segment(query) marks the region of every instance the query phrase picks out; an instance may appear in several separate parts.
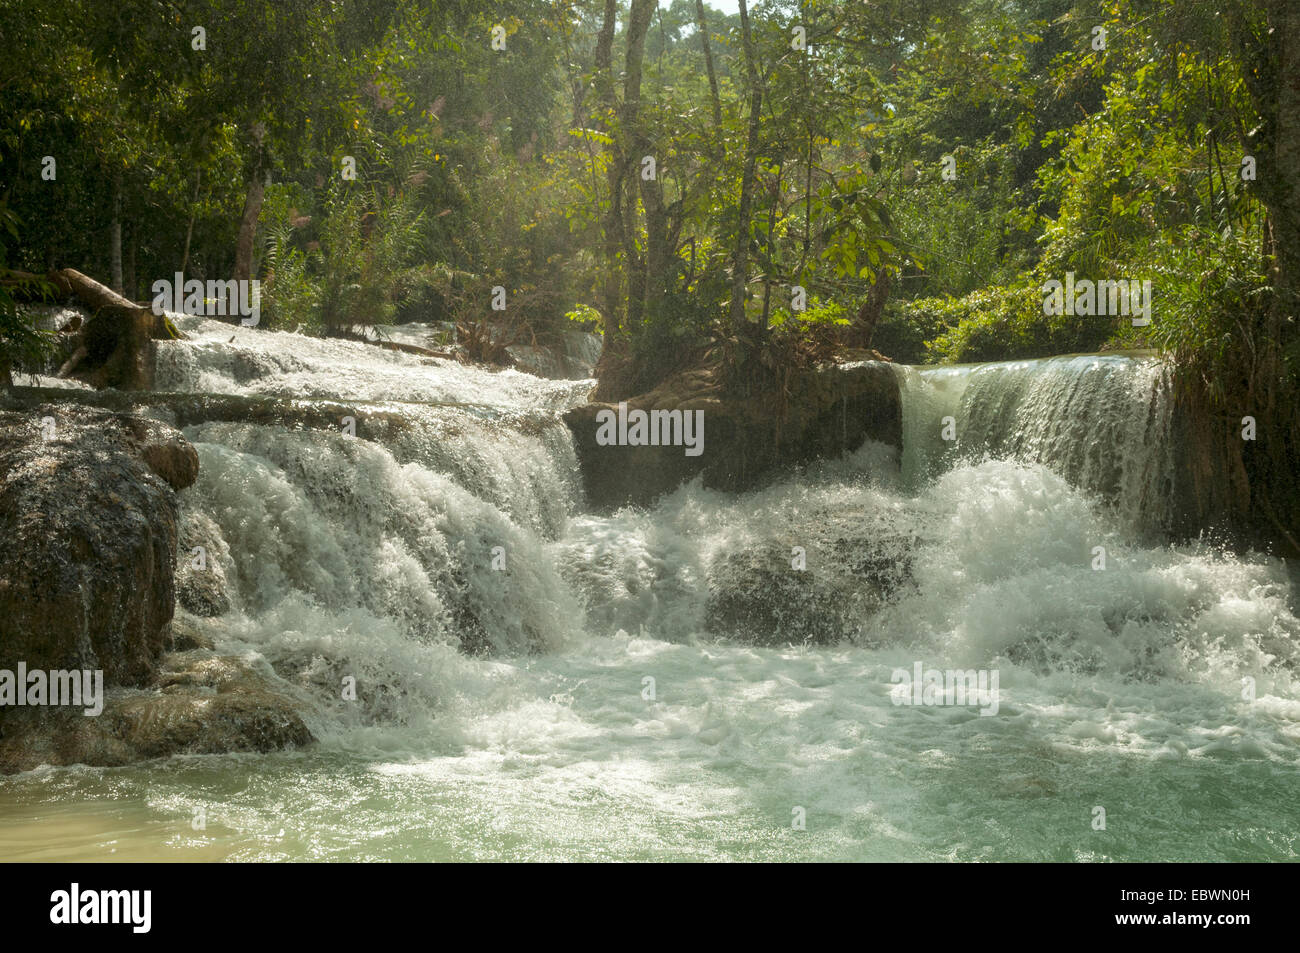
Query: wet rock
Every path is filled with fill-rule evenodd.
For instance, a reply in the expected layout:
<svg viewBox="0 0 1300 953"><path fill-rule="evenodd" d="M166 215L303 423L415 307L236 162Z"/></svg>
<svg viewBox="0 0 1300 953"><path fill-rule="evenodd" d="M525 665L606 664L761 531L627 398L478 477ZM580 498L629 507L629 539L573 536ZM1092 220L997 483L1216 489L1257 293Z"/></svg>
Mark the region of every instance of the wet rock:
<svg viewBox="0 0 1300 953"><path fill-rule="evenodd" d="M876 612L911 578L911 553L916 543L866 515L837 515L825 520L813 519L803 525L821 523L815 534L790 528L784 540L767 539L752 547L718 556L709 567L705 627L712 634L761 645L813 643L823 644L860 639L864 623ZM796 557L795 545L803 551Z"/></svg>
<svg viewBox="0 0 1300 953"><path fill-rule="evenodd" d="M246 659L199 650L169 656L167 668L159 678L159 693L126 698L112 709L113 730L144 758L184 753L264 752L309 744L313 739L299 712L305 703L289 696L284 685L269 672L260 672Z"/></svg>
<svg viewBox="0 0 1300 953"><path fill-rule="evenodd" d="M794 571L787 551L766 547L760 551L727 554L715 562L710 571L710 593L705 616L705 627L712 633L762 645L776 645L790 643L833 643L849 637L849 618L841 605L836 602L817 570Z"/></svg>
<svg viewBox="0 0 1300 953"><path fill-rule="evenodd" d="M182 652L198 649L215 650L215 640L197 624L199 620L190 617L182 610L173 620L169 629L169 649L173 652Z"/></svg>
<svg viewBox="0 0 1300 953"><path fill-rule="evenodd" d="M211 518L197 511L186 510L181 517L179 561L175 579L178 603L187 611L201 617L223 616L231 607L226 567L230 563L229 550L219 528Z"/></svg>
<svg viewBox="0 0 1300 953"><path fill-rule="evenodd" d="M154 472L160 476L174 489L182 489L192 485L197 477L199 463L196 449L178 434L174 434L162 441L146 443L141 449L141 458Z"/></svg>
<svg viewBox="0 0 1300 953"><path fill-rule="evenodd" d="M0 668L14 669L21 660L31 669L102 669L106 684L146 685L153 676L173 612L178 510L174 487L192 482L197 472L197 455L180 433L158 422L71 405L41 404L22 412L0 409Z"/></svg>
<svg viewBox="0 0 1300 953"><path fill-rule="evenodd" d="M202 649L166 655L157 687L151 690L117 689L109 692L100 716L86 718L79 709L18 709L4 722L0 742L0 774L31 769L43 764L117 766L148 759L184 754L261 753L310 744L314 739L301 714L309 706L269 671L260 671L244 658L218 655Z"/></svg>
<svg viewBox="0 0 1300 953"><path fill-rule="evenodd" d="M626 401L627 411L703 411L704 447L698 456L687 455L683 446L600 445L597 441L600 411L619 411L616 404L590 403L564 415L573 437L589 505L603 511L629 504L644 505L700 474L706 487L734 491L753 488L775 470L857 450L867 438L901 448L901 395L896 374L887 363L870 361L844 365L825 365L795 373L782 406L775 408L760 401L727 396L711 370L696 370L678 374L653 391Z"/></svg>

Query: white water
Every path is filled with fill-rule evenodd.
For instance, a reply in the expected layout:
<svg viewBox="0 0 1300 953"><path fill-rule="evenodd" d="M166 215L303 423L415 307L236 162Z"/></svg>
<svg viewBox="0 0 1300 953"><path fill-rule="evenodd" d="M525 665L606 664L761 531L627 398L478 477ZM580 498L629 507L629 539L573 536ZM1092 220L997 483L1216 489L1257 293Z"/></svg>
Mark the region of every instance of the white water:
<svg viewBox="0 0 1300 953"><path fill-rule="evenodd" d="M739 497L686 486L647 511L585 514L566 430L519 414L557 411L582 399L586 388L340 343L192 322L196 343L165 345L159 368L177 388L377 401L457 401L480 409L394 405L410 424L390 445L345 436L245 424L206 424L187 431L201 453L201 482L183 494L186 512L219 528L210 550L226 571L236 609L205 624L223 651L258 654L312 701L313 749L276 755L185 758L123 769L47 769L0 781L0 857L439 859L1295 859L1299 847L1300 696L1293 676L1299 633L1293 582L1282 562L1139 542L1123 506L1101 505L1092 492L1122 499L1159 475L1160 448L1145 438L1160 394L1156 364L1116 357L905 371L905 454L875 444ZM1000 677L1000 711L894 705L890 673L919 661L932 668L996 668ZM711 600L736 595L741 606L767 595L773 645L747 644L754 633L711 612ZM964 444L954 451L932 438L942 416L954 415ZM795 588L785 588L792 546L806 549L808 570ZM339 698L342 674L358 677L359 702ZM194 806L206 808L208 830L189 828ZM1107 809L1107 831L1092 830L1094 807ZM492 546L504 547L506 571L492 570ZM1106 569L1093 569L1094 547L1106 548ZM807 830L792 828L795 808L806 811Z"/></svg>
<svg viewBox="0 0 1300 953"><path fill-rule="evenodd" d="M578 381L552 382L511 370L488 372L452 361L384 350L363 342L323 339L283 332L268 333L193 316L172 315L177 326L191 339L186 342L160 345L156 370L155 389L203 393L248 394L298 398L343 398L378 401L455 402L486 405L509 410L563 410L583 402L591 383Z"/></svg>
<svg viewBox="0 0 1300 953"><path fill-rule="evenodd" d="M1110 354L1069 356L1030 361L902 369L908 408L903 470L911 487L937 475L958 460L990 456L1043 464L1145 528L1164 526L1174 461L1167 365L1156 357ZM950 416L956 439L944 440L944 423Z"/></svg>

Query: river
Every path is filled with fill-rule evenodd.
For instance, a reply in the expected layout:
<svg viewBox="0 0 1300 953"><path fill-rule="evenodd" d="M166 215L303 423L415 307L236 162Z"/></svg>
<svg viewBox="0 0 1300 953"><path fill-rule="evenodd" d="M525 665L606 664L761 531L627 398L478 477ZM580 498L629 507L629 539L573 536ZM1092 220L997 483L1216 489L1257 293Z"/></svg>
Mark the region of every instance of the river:
<svg viewBox="0 0 1300 953"><path fill-rule="evenodd" d="M180 498L225 579L234 607L223 617L197 621L225 653L249 656L302 697L317 745L290 753L180 757L121 768L45 768L0 780L0 857L13 860L975 860L1090 861L1295 860L1300 844L1300 695L1294 674L1300 635L1295 568L1273 558L1227 554L1211 540L1173 547L1160 536L1167 469L1163 368L1151 355L1106 355L947 368L902 368L904 451L873 443L738 496L687 485L647 509L595 515L585 508L571 439L558 414L584 401L590 383L549 380L342 342L178 318L191 340L159 345L158 386L164 390L349 401L367 409L335 433L271 423L205 423L185 429L201 459L200 480ZM997 672L997 714L966 704L902 705L897 674L922 667ZM726 622L736 605L776 597L761 644ZM789 587L781 575L798 547L812 582ZM374 438L367 412L401 422ZM356 678L357 701L339 691L344 677Z"/></svg>

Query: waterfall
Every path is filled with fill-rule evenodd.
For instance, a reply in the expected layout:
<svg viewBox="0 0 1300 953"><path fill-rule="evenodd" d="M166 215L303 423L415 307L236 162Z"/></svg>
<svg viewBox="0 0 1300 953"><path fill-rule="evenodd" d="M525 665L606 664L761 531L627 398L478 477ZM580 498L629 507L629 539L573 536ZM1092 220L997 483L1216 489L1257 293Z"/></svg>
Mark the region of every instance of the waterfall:
<svg viewBox="0 0 1300 953"><path fill-rule="evenodd" d="M1146 531L1157 532L1167 527L1174 466L1168 363L1152 355L1104 354L928 368L900 367L904 422L903 478L913 487L963 460L1006 458L1045 465ZM951 440L944 440L945 418L951 418Z"/></svg>
<svg viewBox="0 0 1300 953"><path fill-rule="evenodd" d="M287 610L322 613L318 626L365 617L391 641L500 653L553 652L584 638L623 631L683 644L703 638L761 644L848 642L877 646L931 644L973 663L1004 655L1046 671L1062 667L1185 674L1188 650L1200 658L1205 614L1220 607L1208 594L1229 568L1250 581L1250 610L1228 640L1268 657L1287 657L1294 618L1283 602L1279 564L1224 561L1213 553L1177 554L1152 542L1162 520L1171 472L1167 368L1150 355L1088 355L954 367L901 367L903 451L870 442L853 454L777 478L767 489L738 496L685 485L650 508L597 516L584 512L572 440L558 413L581 400L591 384L549 380L293 334L236 331L215 322L183 317L190 340L159 346L159 377L175 389L357 402L353 433L265 422L213 421L186 428L202 459L200 482L185 494L187 546L202 545L216 554L247 639L284 640L263 623ZM1116 570L1097 572L1100 550ZM1267 633L1252 630L1271 612Z"/></svg>
<svg viewBox="0 0 1300 953"><path fill-rule="evenodd" d="M290 332L269 332L240 328L200 317L169 315L190 340L160 343L157 348L155 383L157 390L200 393L253 394L301 398L345 397L362 400L476 404L516 412L526 409L561 411L584 402L591 385L589 381L551 381L510 370L488 372L452 361L384 350L365 342L317 338Z"/></svg>
<svg viewBox="0 0 1300 953"><path fill-rule="evenodd" d="M1283 561L1230 555L1203 544L1174 546L1154 535L1169 474L1167 391L1160 362L1142 355L1081 356L961 367L903 368L903 450L871 442L841 458L778 474L757 491L731 495L690 482L650 506L596 515L584 506L571 435L558 417L591 387L288 333L251 331L186 317L188 341L159 344L159 385L192 394L248 395L265 414L184 417L201 462L199 483L182 492L182 556L201 545L229 597L229 610L206 619L179 612L226 653L252 657L314 706L304 716L319 744L306 751L16 779L3 793L20 818L62 784L66 803L133 805L132 821L104 820L122 859L153 857L198 796L212 819L205 856L275 859L593 858L970 860L1295 859L1293 786L1300 763L1296 584ZM896 674L918 666L999 673L1001 700L994 718L965 705L900 706ZM1102 802L1124 837L1089 834L1088 811ZM339 697L345 676L356 678L357 700ZM1237 817L1231 832L1205 795ZM345 401L355 432L332 419ZM791 812L803 810L808 829L792 833ZM943 418L952 417L956 440L943 440Z"/></svg>
<svg viewBox="0 0 1300 953"><path fill-rule="evenodd" d="M348 416L305 428L289 413L255 421L213 420L184 428L200 457L200 481L182 495L182 553L203 547L233 609L219 619L189 620L216 635L228 647L260 653L283 676L315 692L324 706L312 726L320 736L337 737L375 723L425 724L470 682L464 655L556 651L582 630L583 610L563 585L545 549L582 505L572 440L558 414L582 399L590 384L544 380L512 371L487 372L450 361L387 351L366 343L315 339L292 333L242 331L217 322L177 316L189 340L158 345L156 377L162 389L274 399L269 408L323 408L345 398ZM334 686L342 673L383 690L358 707L340 704ZM438 679L447 671L459 672L452 684Z"/></svg>

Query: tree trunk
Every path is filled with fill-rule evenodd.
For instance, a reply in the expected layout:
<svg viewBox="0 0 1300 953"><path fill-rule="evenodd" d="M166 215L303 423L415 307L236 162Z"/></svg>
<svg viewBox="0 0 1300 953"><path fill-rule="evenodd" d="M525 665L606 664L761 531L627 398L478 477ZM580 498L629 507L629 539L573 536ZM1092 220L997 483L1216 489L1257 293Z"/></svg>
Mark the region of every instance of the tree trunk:
<svg viewBox="0 0 1300 953"><path fill-rule="evenodd" d="M1295 322L1300 302L1300 31L1300 5L1291 0L1271 0L1269 12L1269 22L1278 70L1276 81L1275 127L1273 137L1274 161L1273 179L1269 182L1273 200L1270 204L1270 214L1274 222L1278 274L1276 287L1283 312L1289 322Z"/></svg>
<svg viewBox="0 0 1300 953"><path fill-rule="evenodd" d="M661 314L662 304L668 293L669 283L675 268L677 247L682 221L680 200L671 209L665 206L663 182L660 176L663 170L656 165L655 179L648 179L637 169L642 203L645 213L646 243L644 261L644 314L655 322ZM653 144L639 119L633 131L636 143L636 155L653 155Z"/></svg>
<svg viewBox="0 0 1300 953"><path fill-rule="evenodd" d="M617 0L605 0L604 16L595 51L595 69L599 95L598 99L605 113L602 124L612 140L606 148L609 156L606 183L609 204L603 219L603 247L605 270L601 296L606 346L622 333L623 308L618 258L623 245L622 200L622 186L625 160L618 144L619 131L614 121L617 109L612 63L612 46L617 24Z"/></svg>
<svg viewBox="0 0 1300 953"><path fill-rule="evenodd" d="M155 339L173 339L182 336L165 317L154 315L150 309L141 307L109 288L70 267L49 274L48 278L64 293L74 295L93 312L75 337L73 355L58 372L60 377L75 377L97 387L115 387L122 390L145 390L152 386L153 371L151 341Z"/></svg>
<svg viewBox="0 0 1300 953"><path fill-rule="evenodd" d="M890 272L883 267L877 271L874 282L848 331L846 343L852 347L865 349L870 347L876 325L882 316L891 289L892 277Z"/></svg>
<svg viewBox="0 0 1300 953"><path fill-rule="evenodd" d="M257 224L264 199L264 184L261 172L257 170L247 182L246 199L241 219L236 248L234 279L244 281L251 280L254 244Z"/></svg>
<svg viewBox="0 0 1300 953"><path fill-rule="evenodd" d="M623 114L626 136L630 138L638 128L645 40L656 5L655 0L632 0L627 33Z"/></svg>
<svg viewBox="0 0 1300 953"><path fill-rule="evenodd" d="M1295 474L1300 468L1300 416L1296 412L1297 390L1283 359L1287 350L1295 347L1300 313L1300 5L1291 0L1248 0L1224 6L1236 59L1240 62L1243 81L1259 120L1250 132L1240 129L1243 151L1257 159L1257 178L1251 185L1267 210L1262 229L1263 254L1270 260L1271 301L1249 316L1237 354L1243 370L1239 380L1227 381L1226 410L1208 399L1203 382L1180 381L1179 405L1193 408L1195 420L1210 420L1210 406L1214 407L1213 435L1202 442L1215 449L1205 456L1210 460L1226 459L1247 476L1241 492L1196 494L1191 519L1197 527L1223 523L1254 546L1271 542L1277 551L1292 556L1300 555L1294 527L1300 526L1300 496L1295 489ZM1255 416L1259 430L1256 441L1243 441L1237 428L1243 415ZM1218 478L1201 482L1214 489L1225 482Z"/></svg>
<svg viewBox="0 0 1300 953"><path fill-rule="evenodd" d="M1257 519L1274 529L1279 551L1299 557L1300 495L1294 482L1300 463L1300 424L1296 388L1284 355L1293 351L1300 332L1300 4L1292 0L1268 0L1269 60L1277 65L1271 88L1275 97L1272 134L1273 169L1259 171L1270 178L1268 192L1275 267L1273 278L1274 299L1262 338L1267 357L1258 371L1266 387L1258 406L1242 413L1255 412L1262 432L1246 461L1251 478L1252 508Z"/></svg>
<svg viewBox="0 0 1300 953"><path fill-rule="evenodd" d="M179 271L183 274L188 266L194 225L197 212L201 181L201 169L196 175L196 183L188 220L187 229Z"/></svg>
<svg viewBox="0 0 1300 953"><path fill-rule="evenodd" d="M114 174L112 186L112 216L110 226L110 280L113 290L120 294L123 289L122 258L122 228L121 224L122 184L121 172Z"/></svg>
<svg viewBox="0 0 1300 953"><path fill-rule="evenodd" d="M127 252L124 270L124 283L122 292L125 297L134 300L137 295L136 255L138 243L136 230L132 228L127 246Z"/></svg>
<svg viewBox="0 0 1300 953"><path fill-rule="evenodd" d="M762 91L756 64L756 58L748 14L746 0L739 0L739 10L741 18L743 47L747 80L750 87L750 110L745 159L738 213L738 228L733 258L732 290L729 313L730 322L733 332L739 333L745 324L744 305L748 280L748 258L753 195L756 176L756 163L759 141L762 100Z"/></svg>
<svg viewBox="0 0 1300 953"><path fill-rule="evenodd" d="M785 165L779 162L773 192L773 200L770 206L767 227L765 253L766 260L763 275L763 298L761 326L766 330L769 326L772 284L777 265L774 259L774 231L780 198Z"/></svg>
<svg viewBox="0 0 1300 953"><path fill-rule="evenodd" d="M117 308L131 310L139 310L138 306L116 291L105 286L80 272L70 268L65 268L53 273L48 277L65 293L74 295L92 310Z"/></svg>
<svg viewBox="0 0 1300 953"><path fill-rule="evenodd" d="M703 0L696 0L696 24L700 35L711 96L711 102L715 127L720 129L722 122L719 89L711 52L711 48L704 4Z"/></svg>
<svg viewBox="0 0 1300 953"><path fill-rule="evenodd" d="M627 31L627 47L625 65L624 98L621 120L621 138L624 145L625 165L632 180L624 178L626 189L623 211L623 242L628 278L626 321L631 328L639 325L643 319L649 282L648 261L649 249L645 256L638 253L635 237L637 233L637 189L630 183L636 181L644 183L641 163L644 153L637 147L646 148L646 141L640 127L640 103L645 39L656 8L655 0L632 0Z"/></svg>
<svg viewBox="0 0 1300 953"><path fill-rule="evenodd" d="M253 257L256 229L265 193L266 159L264 147L265 128L261 122L252 124L250 135L252 154L248 167L246 183L246 198L237 239L234 275L235 280L247 281L252 278Z"/></svg>

